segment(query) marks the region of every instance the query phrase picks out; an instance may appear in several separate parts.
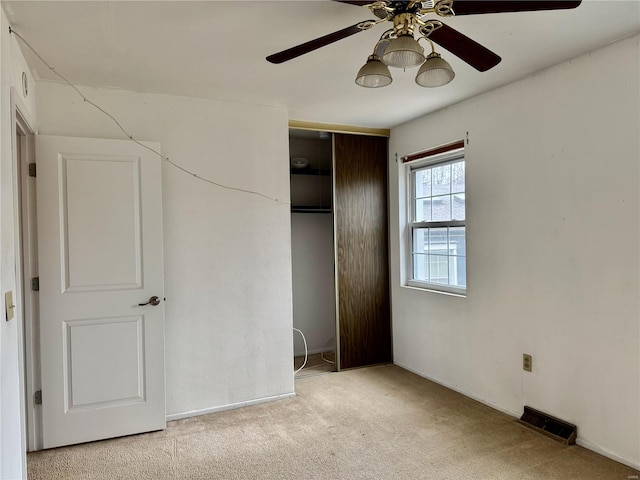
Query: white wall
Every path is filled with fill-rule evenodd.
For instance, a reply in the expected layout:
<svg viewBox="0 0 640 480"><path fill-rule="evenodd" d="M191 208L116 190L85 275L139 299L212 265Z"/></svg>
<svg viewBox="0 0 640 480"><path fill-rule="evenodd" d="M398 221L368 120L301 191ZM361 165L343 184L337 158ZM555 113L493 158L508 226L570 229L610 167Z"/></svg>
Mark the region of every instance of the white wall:
<svg viewBox="0 0 640 480"><path fill-rule="evenodd" d="M334 258L333 215L329 213L293 213L291 222L292 236L293 300L293 325L304 333L307 343L309 354L335 350L335 279ZM304 355L304 345L301 336L297 332L294 338L294 355Z"/></svg>
<svg viewBox="0 0 640 480"><path fill-rule="evenodd" d="M9 33L9 26L3 10L0 9L0 166L0 310L2 314L0 321L0 478L7 479L26 478L26 458L25 451L26 439L24 435L23 384L20 375L23 310L19 297L18 275L20 266L16 264L19 245L18 229L17 178L12 149L13 137L11 91L14 86L16 101L20 103L27 120L35 130L35 93L34 82L14 36ZM8 322L4 321L5 303L4 293L12 290L16 307L14 319ZM22 93L22 72L26 73L30 89L26 98Z"/></svg>
<svg viewBox="0 0 640 480"><path fill-rule="evenodd" d="M164 163L163 176L165 279L167 413L171 418L214 410L235 404L290 394L293 390L290 210L288 203L279 203L254 195L219 188L196 179ZM85 94L110 112L138 139L160 142L164 154L188 170L223 184L259 192L289 202L288 118L283 108L103 89L83 88ZM123 137L113 122L85 103L68 86L39 82L37 109L41 134L115 138Z"/></svg>
<svg viewBox="0 0 640 480"><path fill-rule="evenodd" d="M16 179L12 150L12 117L11 88L16 87L16 96L25 109L24 113L32 127L36 129L35 120L35 92L34 83L14 37L8 31L9 26L3 10L0 9L0 160L0 308L2 314L0 320L0 478L8 480L26 478L25 434L24 429L24 413L22 407L22 380L19 374L21 360L22 318L22 309L17 298L19 288L17 284L17 274L18 268L16 250L19 246L17 235L17 199ZM14 302L17 306L14 319L8 322L5 321L5 302L4 293L12 290L14 297ZM22 95L21 80L23 70L27 74L31 90L26 98Z"/></svg>
<svg viewBox="0 0 640 480"><path fill-rule="evenodd" d="M577 424L579 443L636 467L640 466L640 335L639 280L640 224L640 159L639 36L635 36L499 89L392 129L390 152L402 155L470 136L466 151L467 169L468 297L460 298L400 287L407 275L402 266L406 233L400 225L405 216L397 213L405 198L404 167L390 162L392 296L395 363L519 417L525 404ZM533 373L522 371L522 353L533 354Z"/></svg>

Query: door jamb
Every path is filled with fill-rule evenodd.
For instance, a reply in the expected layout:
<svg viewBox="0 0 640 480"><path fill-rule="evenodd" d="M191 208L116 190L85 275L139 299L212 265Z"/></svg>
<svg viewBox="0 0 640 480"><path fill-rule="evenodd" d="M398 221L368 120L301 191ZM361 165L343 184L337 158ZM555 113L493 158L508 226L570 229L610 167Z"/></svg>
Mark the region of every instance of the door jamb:
<svg viewBox="0 0 640 480"><path fill-rule="evenodd" d="M40 387L39 338L38 301L37 292L31 292L30 279L37 275L37 255L35 178L29 176L29 163L35 163L35 130L27 109L16 89L11 88L11 131L14 195L14 213L16 268L16 304L18 308L17 316L19 320L18 337L19 369L21 405L21 425L24 462L26 466L26 452L42 449L41 426L41 410L34 405L34 394Z"/></svg>

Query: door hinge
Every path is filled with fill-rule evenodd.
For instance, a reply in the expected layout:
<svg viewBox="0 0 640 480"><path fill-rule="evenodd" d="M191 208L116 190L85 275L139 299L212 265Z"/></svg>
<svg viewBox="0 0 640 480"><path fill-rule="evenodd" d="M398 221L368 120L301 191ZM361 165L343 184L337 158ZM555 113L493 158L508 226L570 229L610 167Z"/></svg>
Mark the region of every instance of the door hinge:
<svg viewBox="0 0 640 480"><path fill-rule="evenodd" d="M29 163L28 166L28 173L30 177L36 177L36 163Z"/></svg>
<svg viewBox="0 0 640 480"><path fill-rule="evenodd" d="M43 391L39 390L34 393L34 404L37 405L42 405L42 392Z"/></svg>
<svg viewBox="0 0 640 480"><path fill-rule="evenodd" d="M35 277L31 279L31 290L34 291L38 291L40 290L39 285L39 277Z"/></svg>

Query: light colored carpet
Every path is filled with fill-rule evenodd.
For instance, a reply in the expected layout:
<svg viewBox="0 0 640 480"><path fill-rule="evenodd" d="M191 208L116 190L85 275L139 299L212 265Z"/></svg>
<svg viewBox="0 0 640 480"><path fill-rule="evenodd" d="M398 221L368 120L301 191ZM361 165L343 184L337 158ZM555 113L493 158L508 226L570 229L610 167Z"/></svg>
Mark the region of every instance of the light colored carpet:
<svg viewBox="0 0 640 480"><path fill-rule="evenodd" d="M305 367L297 373L295 377L296 379L310 375L315 375L335 371L335 363L330 363L335 361L335 352L327 352L323 354L315 354L309 355ZM304 356L294 357L294 371L297 371L304 364Z"/></svg>
<svg viewBox="0 0 640 480"><path fill-rule="evenodd" d="M385 480L389 479L540 480L626 480L640 473L582 448L565 446L520 426L512 418L395 366L387 365L302 378L296 381L297 398L171 422L165 431L28 454L28 478L32 480L47 479L163 480L174 479L366 479Z"/></svg>

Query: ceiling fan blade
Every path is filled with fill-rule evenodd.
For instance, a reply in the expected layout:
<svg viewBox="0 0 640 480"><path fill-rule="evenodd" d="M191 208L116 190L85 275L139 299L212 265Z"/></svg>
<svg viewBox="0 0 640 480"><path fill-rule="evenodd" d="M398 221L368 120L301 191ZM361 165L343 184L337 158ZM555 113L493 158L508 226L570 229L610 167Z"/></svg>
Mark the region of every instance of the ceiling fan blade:
<svg viewBox="0 0 640 480"><path fill-rule="evenodd" d="M279 64L315 50L365 30L359 26L366 24L373 24L376 20L368 20L329 34L304 43L277 53L271 55L265 58L271 63Z"/></svg>
<svg viewBox="0 0 640 480"><path fill-rule="evenodd" d="M363 6L368 5L374 3L375 0L361 1L355 1L337 0L332 0L341 3L345 3L358 6Z"/></svg>
<svg viewBox="0 0 640 480"><path fill-rule="evenodd" d="M442 27L435 29L428 37L429 39L443 47L476 69L482 72L490 69L500 63L501 57L473 40L443 23Z"/></svg>
<svg viewBox="0 0 640 480"><path fill-rule="evenodd" d="M453 10L456 15L464 15L512 12L571 9L578 7L582 1L564 0L453 0Z"/></svg>

